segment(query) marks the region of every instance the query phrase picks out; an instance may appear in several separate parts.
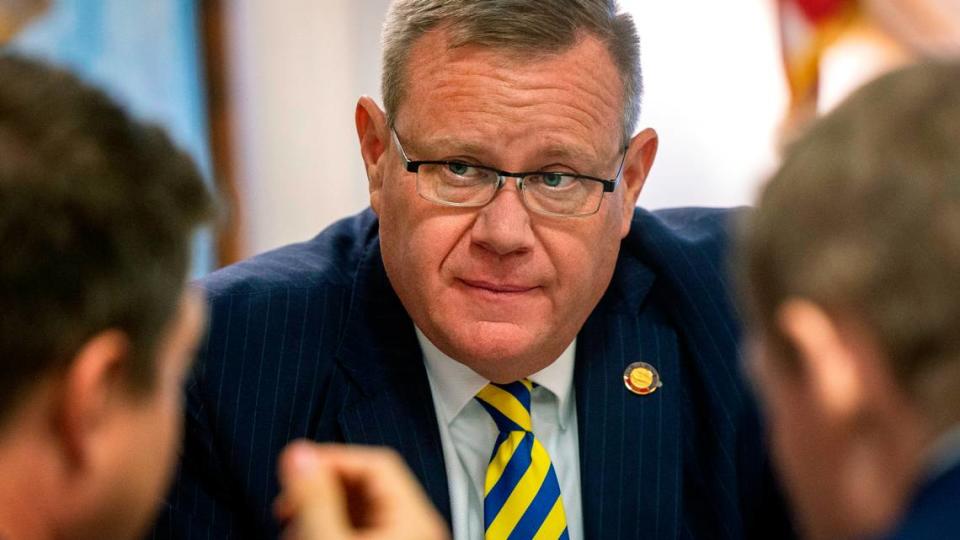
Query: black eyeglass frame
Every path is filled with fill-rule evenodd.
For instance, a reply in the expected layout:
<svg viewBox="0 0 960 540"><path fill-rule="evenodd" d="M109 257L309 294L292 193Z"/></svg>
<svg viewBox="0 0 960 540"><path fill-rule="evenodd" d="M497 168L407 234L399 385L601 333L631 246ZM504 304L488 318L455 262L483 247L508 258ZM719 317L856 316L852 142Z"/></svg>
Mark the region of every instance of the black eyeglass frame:
<svg viewBox="0 0 960 540"><path fill-rule="evenodd" d="M457 160L410 160L406 154L395 128L391 127L391 132L405 166L406 172L417 173L422 165L442 165L447 166L455 164L488 171L497 175L498 181L494 194L505 184L505 178L515 178L519 180L518 188L522 189L524 179L529 176L540 175L556 175L569 178L594 181L602 184L604 193L614 192L620 181L627 151L630 146L624 145L620 151L623 155L615 177L611 179L606 179L574 173L545 171L510 172L483 165L479 165Z"/></svg>

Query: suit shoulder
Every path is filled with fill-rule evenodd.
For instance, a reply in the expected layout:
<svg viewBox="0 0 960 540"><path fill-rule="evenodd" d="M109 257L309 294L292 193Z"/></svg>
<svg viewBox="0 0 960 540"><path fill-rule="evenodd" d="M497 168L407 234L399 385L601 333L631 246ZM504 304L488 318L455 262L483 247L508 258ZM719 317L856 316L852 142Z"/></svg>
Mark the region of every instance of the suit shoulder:
<svg viewBox="0 0 960 540"><path fill-rule="evenodd" d="M719 208L685 207L648 211L638 208L634 215L632 231L663 237L668 240L691 246L701 246L715 244L726 244L735 221L746 212L746 208Z"/></svg>
<svg viewBox="0 0 960 540"><path fill-rule="evenodd" d="M309 241L284 246L215 271L199 280L198 285L213 299L229 296L258 294L280 289L305 289L329 287L351 287L358 266L367 250L378 243L378 224L375 215L368 209L358 214L344 219L333 224Z"/></svg>
<svg viewBox="0 0 960 540"><path fill-rule="evenodd" d="M659 293L682 320L710 321L703 330L730 346L730 359L735 357L739 329L729 276L728 243L733 222L743 209L677 208L652 212L641 209L636 209L630 233L623 241L621 253L623 258L638 260L655 275Z"/></svg>
<svg viewBox="0 0 960 540"><path fill-rule="evenodd" d="M675 269L691 266L701 270L708 269L714 274L725 270L725 260L730 240L730 234L735 223L746 210L742 208L725 209L717 208L675 208L653 211L637 208L634 215L630 232L625 240L625 247L638 251L643 259L657 268L671 267Z"/></svg>

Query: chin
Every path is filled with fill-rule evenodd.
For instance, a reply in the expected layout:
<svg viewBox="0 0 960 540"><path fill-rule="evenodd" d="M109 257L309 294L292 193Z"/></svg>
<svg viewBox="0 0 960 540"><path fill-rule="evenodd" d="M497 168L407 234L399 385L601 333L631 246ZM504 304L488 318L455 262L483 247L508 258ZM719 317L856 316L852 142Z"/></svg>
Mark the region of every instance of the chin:
<svg viewBox="0 0 960 540"><path fill-rule="evenodd" d="M462 326L460 330L448 333L440 331L449 338L445 340L448 350L438 344L449 356L466 365L482 376L495 382L505 383L520 379L538 371L550 363L555 358L544 358L544 351L549 348L528 328L514 323L481 321Z"/></svg>

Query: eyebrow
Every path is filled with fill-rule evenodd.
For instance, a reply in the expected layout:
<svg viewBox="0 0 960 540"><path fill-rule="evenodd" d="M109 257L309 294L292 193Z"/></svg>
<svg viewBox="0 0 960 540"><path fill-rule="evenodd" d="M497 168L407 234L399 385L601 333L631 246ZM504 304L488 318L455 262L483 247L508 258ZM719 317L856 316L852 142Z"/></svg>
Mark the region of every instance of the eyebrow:
<svg viewBox="0 0 960 540"><path fill-rule="evenodd" d="M481 157L489 157L489 146L483 145L457 138L445 136L433 138L427 138L424 142L415 144L414 147L418 154L423 154L420 148L425 147L433 148L443 153L461 153ZM599 164L600 160L592 149L575 150L563 145L552 144L536 153L537 159L584 160L588 163Z"/></svg>
<svg viewBox="0 0 960 540"><path fill-rule="evenodd" d="M475 155L480 155L488 153L488 147L478 144L451 137L445 137L429 138L417 146L423 146L438 150L444 153L454 152Z"/></svg>

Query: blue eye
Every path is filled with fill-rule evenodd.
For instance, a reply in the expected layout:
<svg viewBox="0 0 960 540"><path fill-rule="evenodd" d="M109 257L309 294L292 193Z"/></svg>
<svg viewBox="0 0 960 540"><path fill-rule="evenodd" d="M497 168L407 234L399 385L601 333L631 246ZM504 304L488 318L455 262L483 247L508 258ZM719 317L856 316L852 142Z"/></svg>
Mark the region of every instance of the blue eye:
<svg viewBox="0 0 960 540"><path fill-rule="evenodd" d="M551 187L559 187L563 181L563 176L558 173L543 173L543 182L546 186Z"/></svg>
<svg viewBox="0 0 960 540"><path fill-rule="evenodd" d="M466 175L471 168L470 166L462 163L455 162L451 162L447 164L447 166L450 172L461 176Z"/></svg>

